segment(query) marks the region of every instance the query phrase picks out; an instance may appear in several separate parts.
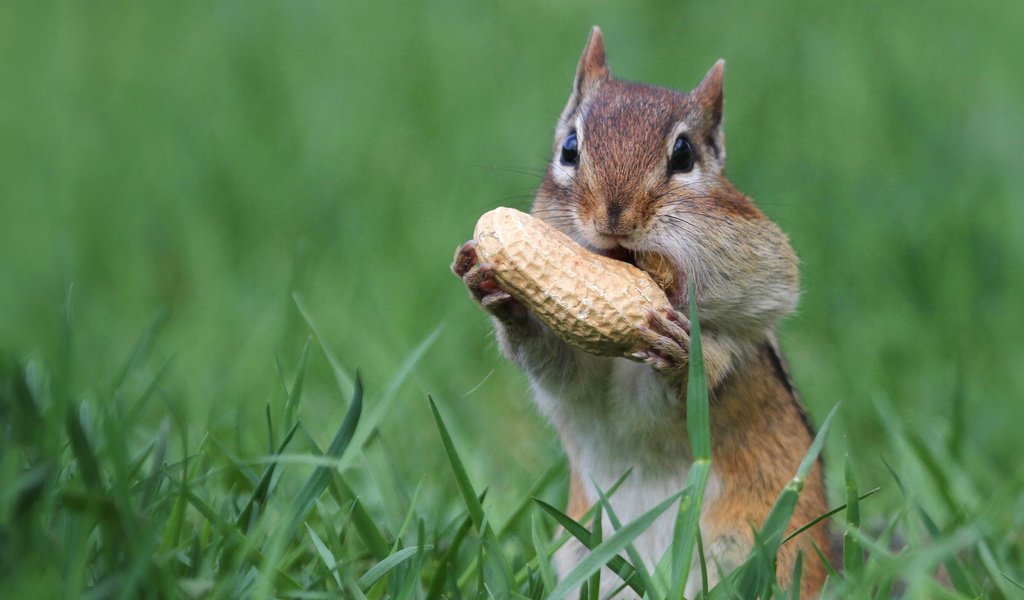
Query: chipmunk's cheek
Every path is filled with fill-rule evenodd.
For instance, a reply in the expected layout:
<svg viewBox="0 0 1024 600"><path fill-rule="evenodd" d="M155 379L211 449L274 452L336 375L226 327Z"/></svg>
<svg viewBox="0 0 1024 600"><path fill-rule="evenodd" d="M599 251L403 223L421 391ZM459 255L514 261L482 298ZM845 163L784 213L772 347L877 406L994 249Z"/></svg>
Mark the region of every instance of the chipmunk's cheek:
<svg viewBox="0 0 1024 600"><path fill-rule="evenodd" d="M644 252L639 257L636 263L638 267L646 271L665 292L673 306L680 306L680 298L685 303L686 283L685 285L686 275L682 268L674 263L667 257L657 252Z"/></svg>
<svg viewBox="0 0 1024 600"><path fill-rule="evenodd" d="M680 269L677 276L676 284L671 290L665 290L671 305L681 310L684 314L688 314L688 304L686 278L685 272Z"/></svg>

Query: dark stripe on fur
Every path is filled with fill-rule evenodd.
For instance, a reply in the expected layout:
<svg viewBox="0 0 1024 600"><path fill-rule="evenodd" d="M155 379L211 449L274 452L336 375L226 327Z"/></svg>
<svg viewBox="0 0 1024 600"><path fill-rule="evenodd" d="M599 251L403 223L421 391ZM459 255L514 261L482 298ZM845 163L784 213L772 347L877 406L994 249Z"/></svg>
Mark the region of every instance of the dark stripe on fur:
<svg viewBox="0 0 1024 600"><path fill-rule="evenodd" d="M791 400L812 439L816 436L816 431L811 423L808 415L800 399L799 395L777 341L774 333L770 333L765 342L765 347L775 370L779 378L784 384L790 394Z"/></svg>

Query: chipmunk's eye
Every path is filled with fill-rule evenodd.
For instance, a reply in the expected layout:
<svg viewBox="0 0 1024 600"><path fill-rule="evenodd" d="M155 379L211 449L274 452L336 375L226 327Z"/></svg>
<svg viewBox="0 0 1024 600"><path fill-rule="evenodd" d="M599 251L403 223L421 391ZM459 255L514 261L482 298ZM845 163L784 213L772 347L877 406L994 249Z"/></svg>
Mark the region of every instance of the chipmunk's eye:
<svg viewBox="0 0 1024 600"><path fill-rule="evenodd" d="M669 163L669 168L671 173L685 173L693 170L695 159L695 154L692 145L684 136L680 136L675 141Z"/></svg>
<svg viewBox="0 0 1024 600"><path fill-rule="evenodd" d="M560 159L561 164L569 166L577 166L579 158L577 135L575 131L572 131L566 138L562 145Z"/></svg>

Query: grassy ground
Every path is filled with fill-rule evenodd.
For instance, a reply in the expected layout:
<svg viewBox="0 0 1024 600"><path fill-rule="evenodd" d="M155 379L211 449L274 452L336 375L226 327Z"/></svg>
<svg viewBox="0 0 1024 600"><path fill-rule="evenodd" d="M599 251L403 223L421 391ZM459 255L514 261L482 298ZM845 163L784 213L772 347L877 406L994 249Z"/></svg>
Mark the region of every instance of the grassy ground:
<svg viewBox="0 0 1024 600"><path fill-rule="evenodd" d="M561 506L566 482L558 443L531 408L523 378L498 357L485 319L446 270L452 252L481 212L496 205L527 207L549 153L550 135L590 24L603 26L614 73L674 87L692 87L717 57L726 57L730 177L788 231L803 262L803 301L780 335L814 422L841 403L824 450L834 505L846 502L846 463L861 493L881 488L863 503L851 538L870 552L853 585L870 596L902 590L910 597L1016 597L1024 578L1024 479L1016 424L1024 421L1024 310L1024 169L1024 110L1020 3L807 5L799 2L634 5L524 2L502 6L386 1L375 3L176 3L163 5L12 2L0 10L0 354L0 582L16 596L271 595L426 596L435 580L447 595L545 594L552 589L534 556L550 539L556 523L530 496ZM462 492L426 398L433 396L488 522ZM365 388L362 418L339 463L316 458L345 441L343 421L352 410L357 368ZM941 588L932 576L944 560L950 586ZM851 593L837 577L835 595Z"/></svg>

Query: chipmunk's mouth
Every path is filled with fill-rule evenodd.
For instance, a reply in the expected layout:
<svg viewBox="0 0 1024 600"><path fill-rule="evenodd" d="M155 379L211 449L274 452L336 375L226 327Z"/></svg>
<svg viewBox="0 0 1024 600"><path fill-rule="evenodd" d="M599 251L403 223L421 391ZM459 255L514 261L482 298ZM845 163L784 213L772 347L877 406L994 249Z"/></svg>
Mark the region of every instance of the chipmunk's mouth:
<svg viewBox="0 0 1024 600"><path fill-rule="evenodd" d="M620 245L616 245L615 247L608 249L604 249L598 250L598 253L613 259L628 263L634 266L638 266L637 261L637 253Z"/></svg>
<svg viewBox="0 0 1024 600"><path fill-rule="evenodd" d="M666 257L658 252L650 251L636 251L617 244L611 248L597 250L597 253L619 261L625 262L646 272L664 291L674 305L681 298L684 276L683 272Z"/></svg>

